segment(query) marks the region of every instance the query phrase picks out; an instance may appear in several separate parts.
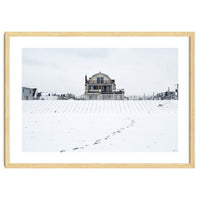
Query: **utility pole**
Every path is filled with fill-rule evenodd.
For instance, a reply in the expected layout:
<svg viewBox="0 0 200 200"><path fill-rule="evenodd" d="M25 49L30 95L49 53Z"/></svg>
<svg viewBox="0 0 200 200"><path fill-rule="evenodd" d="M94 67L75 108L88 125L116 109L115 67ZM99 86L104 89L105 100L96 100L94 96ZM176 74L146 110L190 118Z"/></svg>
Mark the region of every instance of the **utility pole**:
<svg viewBox="0 0 200 200"><path fill-rule="evenodd" d="M179 88L179 84L177 82L176 87L177 87L175 91L176 91L177 95L177 100L179 97L179 93L178 92Z"/></svg>

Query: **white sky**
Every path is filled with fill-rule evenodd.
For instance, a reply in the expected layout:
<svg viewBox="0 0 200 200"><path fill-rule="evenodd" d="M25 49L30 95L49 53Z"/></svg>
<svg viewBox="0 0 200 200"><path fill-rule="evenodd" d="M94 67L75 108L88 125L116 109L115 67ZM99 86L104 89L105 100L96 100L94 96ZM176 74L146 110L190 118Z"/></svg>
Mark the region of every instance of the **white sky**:
<svg viewBox="0 0 200 200"><path fill-rule="evenodd" d="M130 48L58 48L60 49L53 48L31 48L22 50L22 86L38 88L38 91L46 92L65 93L72 93L76 95L80 95L84 94L84 86L85 74L89 77L96 73L100 72L105 73L115 80L117 88L125 89L125 95L139 95L156 93L166 91L169 86L171 90L175 90L175 86L178 82L178 49L174 48L156 48L152 49L148 48L138 48L136 49Z"/></svg>

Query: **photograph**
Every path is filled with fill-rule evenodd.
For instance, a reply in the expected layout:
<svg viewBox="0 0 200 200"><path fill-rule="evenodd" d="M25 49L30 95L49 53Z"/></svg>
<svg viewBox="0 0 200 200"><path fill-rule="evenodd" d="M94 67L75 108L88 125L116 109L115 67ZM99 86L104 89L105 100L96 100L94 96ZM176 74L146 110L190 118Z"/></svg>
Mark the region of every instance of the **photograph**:
<svg viewBox="0 0 200 200"><path fill-rule="evenodd" d="M194 153L194 36L194 32L6 32L5 38L5 167L12 168L98 168L194 168Z"/></svg>
<svg viewBox="0 0 200 200"><path fill-rule="evenodd" d="M22 48L22 152L58 152L62 153L67 152L178 152L178 48L57 48Z"/></svg>

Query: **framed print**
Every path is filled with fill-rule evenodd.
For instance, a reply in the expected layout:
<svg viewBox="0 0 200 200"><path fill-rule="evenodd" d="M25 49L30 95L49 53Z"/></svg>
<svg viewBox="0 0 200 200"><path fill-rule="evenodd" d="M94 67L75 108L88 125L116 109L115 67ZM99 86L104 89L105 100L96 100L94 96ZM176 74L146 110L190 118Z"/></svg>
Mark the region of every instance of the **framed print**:
<svg viewBox="0 0 200 200"><path fill-rule="evenodd" d="M195 33L191 32L6 32L5 37L5 167L10 168L194 168L195 164L194 107L194 82L195 48Z"/></svg>

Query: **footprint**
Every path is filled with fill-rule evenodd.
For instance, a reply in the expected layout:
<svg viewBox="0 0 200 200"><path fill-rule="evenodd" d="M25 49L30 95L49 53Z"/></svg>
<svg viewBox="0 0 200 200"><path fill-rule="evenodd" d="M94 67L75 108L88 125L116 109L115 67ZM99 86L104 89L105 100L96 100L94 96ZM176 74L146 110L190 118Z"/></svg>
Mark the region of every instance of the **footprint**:
<svg viewBox="0 0 200 200"><path fill-rule="evenodd" d="M118 130L115 132L119 133L122 131Z"/></svg>
<svg viewBox="0 0 200 200"><path fill-rule="evenodd" d="M104 139L106 140L110 138L110 136L106 136Z"/></svg>
<svg viewBox="0 0 200 200"><path fill-rule="evenodd" d="M101 142L95 142L93 145L99 144Z"/></svg>

